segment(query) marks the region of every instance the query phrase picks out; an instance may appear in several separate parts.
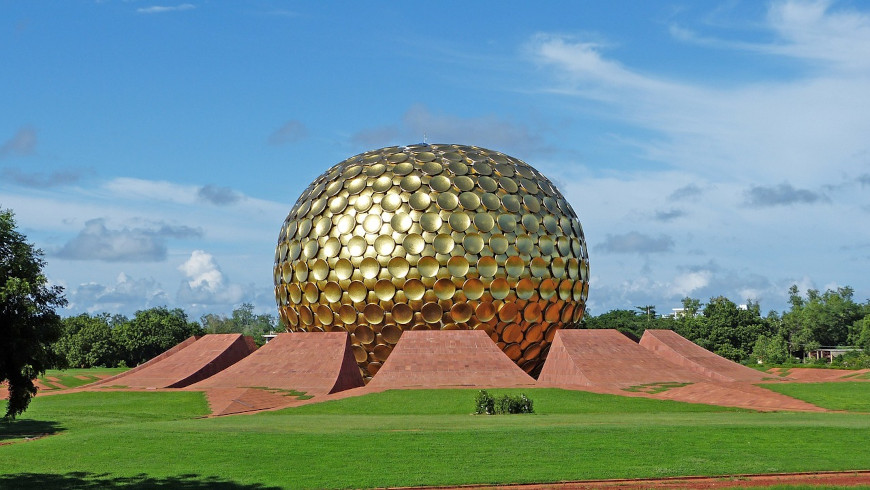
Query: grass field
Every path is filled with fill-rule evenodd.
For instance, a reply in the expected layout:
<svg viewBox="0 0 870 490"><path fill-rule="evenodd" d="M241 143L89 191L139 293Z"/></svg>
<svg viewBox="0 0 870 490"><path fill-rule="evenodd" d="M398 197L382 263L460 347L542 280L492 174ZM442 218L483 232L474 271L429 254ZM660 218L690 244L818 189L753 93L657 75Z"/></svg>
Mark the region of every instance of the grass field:
<svg viewBox="0 0 870 490"><path fill-rule="evenodd" d="M870 413L870 383L862 382L832 382L828 383L785 383L763 384L761 386L776 392L807 401L821 407L833 410L843 410Z"/></svg>
<svg viewBox="0 0 870 490"><path fill-rule="evenodd" d="M29 435L54 434L40 439L0 446L0 488L101 488L114 486L203 488L352 487L478 483L534 482L588 479L863 469L870 468L870 451L863 450L870 437L870 416L858 413L764 413L664 401L548 389L492 390L493 395L524 392L535 401L535 415L473 416L474 390L394 391L248 416L199 418L208 412L203 395L193 392L93 392L37 397L23 418L10 424L0 424L0 444L18 441ZM867 391L854 395L856 407L870 401Z"/></svg>
<svg viewBox="0 0 870 490"><path fill-rule="evenodd" d="M118 374L127 370L129 368L93 368L89 369L49 370L37 379L49 390L58 390L74 388L97 381L102 378Z"/></svg>

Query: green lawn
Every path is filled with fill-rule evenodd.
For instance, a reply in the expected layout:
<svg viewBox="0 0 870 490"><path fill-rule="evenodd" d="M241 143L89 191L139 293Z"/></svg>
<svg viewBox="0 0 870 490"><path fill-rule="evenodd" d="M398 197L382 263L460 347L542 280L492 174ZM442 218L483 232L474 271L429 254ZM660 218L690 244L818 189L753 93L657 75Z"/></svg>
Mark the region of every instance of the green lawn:
<svg viewBox="0 0 870 490"><path fill-rule="evenodd" d="M208 413L203 395L193 392L111 392L62 394L36 398L23 418L10 424L0 424L0 443L18 441L27 435L56 434L41 439L0 446L0 488L99 488L119 486L138 488L188 488L357 487L478 483L539 482L586 479L861 469L870 468L870 452L861 450L870 438L870 416L847 413L764 413L664 401L548 389L492 390L493 394L524 392L535 401L535 415L473 416L474 390L395 391L249 416L198 418Z"/></svg>
<svg viewBox="0 0 870 490"><path fill-rule="evenodd" d="M59 390L73 388L97 381L102 378L118 374L127 370L129 368L91 368L88 369L48 370L45 375L38 378L49 390ZM46 378L52 378L51 380Z"/></svg>
<svg viewBox="0 0 870 490"><path fill-rule="evenodd" d="M859 412L870 412L870 383L862 382L821 382L819 383L785 383L763 384L759 386L790 396L807 401L821 407L833 410L843 410Z"/></svg>

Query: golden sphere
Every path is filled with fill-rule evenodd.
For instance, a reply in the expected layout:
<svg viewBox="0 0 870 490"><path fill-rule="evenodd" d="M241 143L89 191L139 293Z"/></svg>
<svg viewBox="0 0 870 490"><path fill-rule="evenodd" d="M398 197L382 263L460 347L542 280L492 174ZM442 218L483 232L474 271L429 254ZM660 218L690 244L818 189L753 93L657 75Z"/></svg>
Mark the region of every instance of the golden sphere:
<svg viewBox="0 0 870 490"><path fill-rule="evenodd" d="M497 345L526 372L535 374L544 361L556 329L579 322L585 310L589 277L588 255L582 228L572 207L549 180L522 160L479 147L444 144L377 149L349 158L326 171L304 190L282 225L276 250L274 273L275 294L281 320L289 331L349 331L356 360L366 381L378 371L405 329L477 329L486 331Z"/></svg>

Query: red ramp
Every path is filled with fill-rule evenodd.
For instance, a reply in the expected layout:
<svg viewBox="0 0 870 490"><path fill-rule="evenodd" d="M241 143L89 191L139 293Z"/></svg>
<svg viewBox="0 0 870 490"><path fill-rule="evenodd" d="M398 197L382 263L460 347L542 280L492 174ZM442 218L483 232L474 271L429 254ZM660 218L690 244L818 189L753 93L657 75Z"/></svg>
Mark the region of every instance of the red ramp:
<svg viewBox="0 0 870 490"><path fill-rule="evenodd" d="M190 388L225 388L262 387L276 389L303 391L310 395L333 393L364 385L359 369L351 350L349 336L346 332L295 332L278 334L274 339L246 358L218 374L196 384Z"/></svg>
<svg viewBox="0 0 870 490"><path fill-rule="evenodd" d="M167 388L178 388L187 386L207 378L227 368L256 350L256 346L251 338L238 334L210 334L198 338L192 337L142 365L113 377L88 385L88 388L96 388L116 386L144 389Z"/></svg>
<svg viewBox="0 0 870 490"><path fill-rule="evenodd" d="M483 330L429 330L403 331L400 339L386 361L368 385L372 389L442 388L451 387L476 387L485 388L508 387L533 387L535 381L504 354Z"/></svg>
<svg viewBox="0 0 870 490"><path fill-rule="evenodd" d="M249 356L230 367L211 377L192 385L190 389L202 389L206 391L213 413L222 415L284 406L296 401L295 397L287 396L289 391L302 392L307 396L325 395L365 385L352 352L349 336L346 332L296 332L278 334L274 339Z"/></svg>
<svg viewBox="0 0 870 490"><path fill-rule="evenodd" d="M605 386L611 388L622 388L655 383L693 383L707 379L691 371L668 362L649 350L642 347L615 329L600 329L584 330L564 329L556 332L553 343L538 380L539 384L553 386Z"/></svg>
<svg viewBox="0 0 870 490"><path fill-rule="evenodd" d="M632 396L638 396L687 402L739 407L760 410L824 411L818 407L742 381L715 379L671 362L656 351L639 345L615 330L559 330L556 334L546 362L538 379L539 385Z"/></svg>
<svg viewBox="0 0 870 490"><path fill-rule="evenodd" d="M639 344L670 362L717 381L737 381L755 383L770 380L776 376L741 365L717 355L703 348L670 330L656 329L645 330Z"/></svg>

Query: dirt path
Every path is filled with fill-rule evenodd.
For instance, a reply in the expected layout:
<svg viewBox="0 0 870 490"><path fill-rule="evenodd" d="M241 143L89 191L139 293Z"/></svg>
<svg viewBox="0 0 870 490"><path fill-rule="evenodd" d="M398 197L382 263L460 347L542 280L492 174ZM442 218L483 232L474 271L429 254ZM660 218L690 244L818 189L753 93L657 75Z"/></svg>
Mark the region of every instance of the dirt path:
<svg viewBox="0 0 870 490"><path fill-rule="evenodd" d="M656 479L628 479L594 480L541 484L495 485L470 485L435 487L405 487L416 489L519 489L524 490L571 489L695 489L762 487L778 485L843 486L870 486L870 470L842 472L798 473L774 474L737 475L725 477L679 477Z"/></svg>

